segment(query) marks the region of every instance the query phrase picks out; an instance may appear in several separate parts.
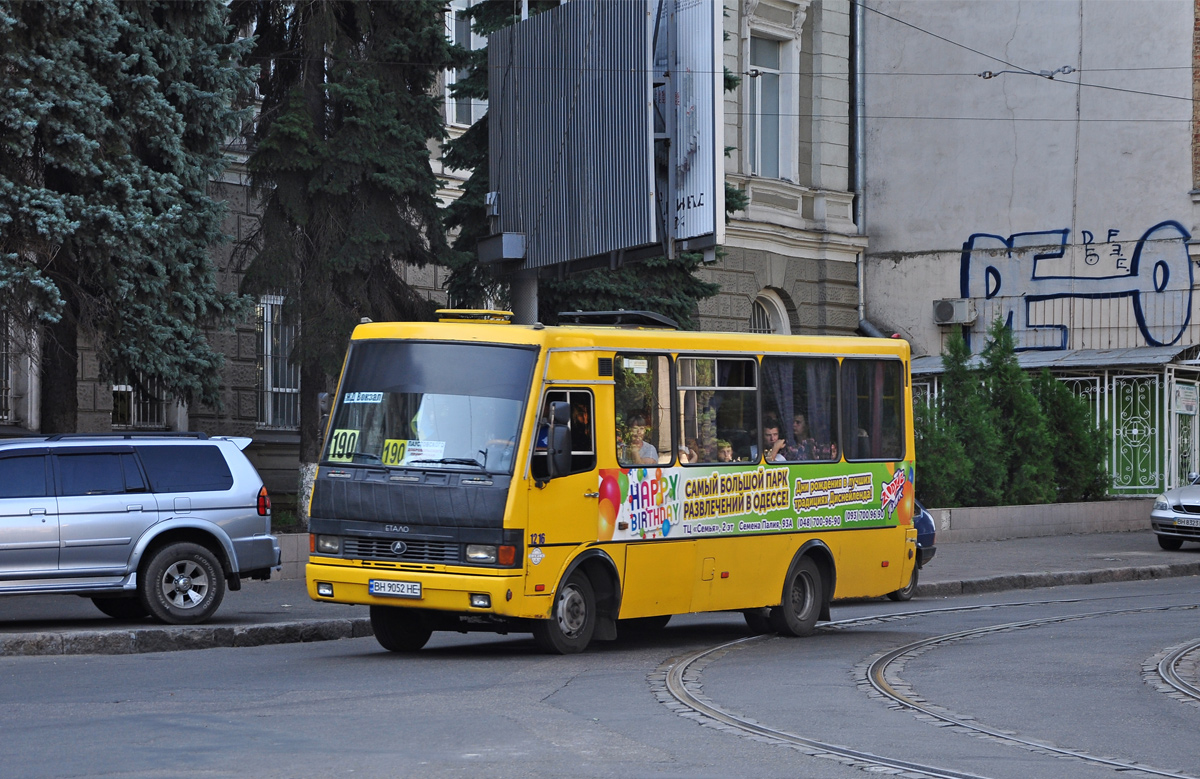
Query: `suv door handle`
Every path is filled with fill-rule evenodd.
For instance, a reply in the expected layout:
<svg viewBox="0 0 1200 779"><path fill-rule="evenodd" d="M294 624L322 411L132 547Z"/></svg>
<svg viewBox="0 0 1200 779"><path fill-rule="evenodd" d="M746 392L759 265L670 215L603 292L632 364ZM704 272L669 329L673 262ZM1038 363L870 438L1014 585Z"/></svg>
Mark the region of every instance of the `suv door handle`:
<svg viewBox="0 0 1200 779"><path fill-rule="evenodd" d="M30 515L46 515L46 508L32 508L28 511Z"/></svg>
<svg viewBox="0 0 1200 779"><path fill-rule="evenodd" d="M128 511L142 511L144 506L140 505L128 505L127 508Z"/></svg>

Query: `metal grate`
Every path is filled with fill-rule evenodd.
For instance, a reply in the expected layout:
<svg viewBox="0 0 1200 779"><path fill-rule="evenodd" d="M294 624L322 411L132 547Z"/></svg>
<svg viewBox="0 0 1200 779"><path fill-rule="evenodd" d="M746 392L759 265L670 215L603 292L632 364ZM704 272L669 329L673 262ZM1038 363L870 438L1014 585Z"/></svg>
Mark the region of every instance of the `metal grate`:
<svg viewBox="0 0 1200 779"><path fill-rule="evenodd" d="M749 332L760 334L772 334L777 331L772 323L770 314L764 304L761 300L755 300L752 309L749 327Z"/></svg>
<svg viewBox="0 0 1200 779"><path fill-rule="evenodd" d="M9 320L7 312L0 311L0 422L12 423L12 409L13 405L12 390L12 366L13 358L11 340L9 330Z"/></svg>
<svg viewBox="0 0 1200 779"><path fill-rule="evenodd" d="M598 358L598 375L602 377L612 377L614 368L613 363L613 358Z"/></svg>
<svg viewBox="0 0 1200 779"><path fill-rule="evenodd" d="M343 555L350 558L394 560L413 562L454 563L460 561L460 545L452 542L426 541L404 541L405 549L401 555L394 552L392 546L395 541L391 539L377 539L348 537L343 540Z"/></svg>
<svg viewBox="0 0 1200 779"><path fill-rule="evenodd" d="M298 334L298 325L283 315L283 296L264 296L257 308L258 352L258 426L263 428L286 429L299 429L300 367L291 361L290 356Z"/></svg>
<svg viewBox="0 0 1200 779"><path fill-rule="evenodd" d="M139 373L135 381L112 385L113 399L112 423L113 429L163 429L167 428L166 417L166 403L161 381L156 377L147 377Z"/></svg>

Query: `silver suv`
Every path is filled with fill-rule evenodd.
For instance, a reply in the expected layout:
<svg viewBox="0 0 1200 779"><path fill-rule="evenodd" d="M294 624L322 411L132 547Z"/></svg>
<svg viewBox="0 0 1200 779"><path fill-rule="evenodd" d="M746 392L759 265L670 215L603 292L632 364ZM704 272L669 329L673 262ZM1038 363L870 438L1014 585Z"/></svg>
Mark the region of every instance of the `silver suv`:
<svg viewBox="0 0 1200 779"><path fill-rule="evenodd" d="M202 433L79 435L0 440L0 594L68 593L90 597L102 612L118 619L150 616L170 624L192 624L206 621L221 604L227 587L238 591L242 578L265 579L280 562L279 542L271 533L270 500L261 478L242 450L251 442L249 438L209 437Z"/></svg>

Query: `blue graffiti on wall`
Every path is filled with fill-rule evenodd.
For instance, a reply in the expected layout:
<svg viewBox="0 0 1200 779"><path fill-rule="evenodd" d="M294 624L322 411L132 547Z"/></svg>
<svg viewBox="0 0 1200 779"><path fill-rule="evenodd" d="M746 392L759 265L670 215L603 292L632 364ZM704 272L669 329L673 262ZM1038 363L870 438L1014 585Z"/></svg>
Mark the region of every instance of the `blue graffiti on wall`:
<svg viewBox="0 0 1200 779"><path fill-rule="evenodd" d="M1067 323L1036 323L1030 309L1036 303L1064 298L1091 299L1131 298L1135 322L1147 345L1168 346L1179 341L1191 320L1193 269L1187 250L1188 232L1179 222L1165 221L1147 230L1132 248L1117 240L1120 230L1108 230L1106 243L1097 243L1091 231L1081 231L1082 242L1075 249L1083 252L1083 273L1072 270L1071 258L1067 256L1069 229L1014 234L1006 237L982 233L974 234L964 243L960 269L961 297L974 299L987 316L981 316L973 328L983 332L998 315L1015 333L1019 350L1066 350L1069 332Z"/></svg>

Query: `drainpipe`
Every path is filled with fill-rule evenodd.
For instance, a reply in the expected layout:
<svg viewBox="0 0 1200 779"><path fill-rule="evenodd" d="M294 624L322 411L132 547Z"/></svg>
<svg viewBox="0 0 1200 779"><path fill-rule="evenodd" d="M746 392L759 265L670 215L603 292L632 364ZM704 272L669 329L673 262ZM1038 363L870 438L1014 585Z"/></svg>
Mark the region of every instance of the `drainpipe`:
<svg viewBox="0 0 1200 779"><path fill-rule="evenodd" d="M853 57L853 70L851 80L853 97L852 150L854 199L854 219L859 236L866 236L865 181L865 104L864 85L865 63L864 28L864 11L859 3L851 2L851 30ZM862 252L856 256L859 330L869 333L868 328L879 331L865 319L864 266L864 256Z"/></svg>

